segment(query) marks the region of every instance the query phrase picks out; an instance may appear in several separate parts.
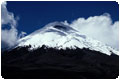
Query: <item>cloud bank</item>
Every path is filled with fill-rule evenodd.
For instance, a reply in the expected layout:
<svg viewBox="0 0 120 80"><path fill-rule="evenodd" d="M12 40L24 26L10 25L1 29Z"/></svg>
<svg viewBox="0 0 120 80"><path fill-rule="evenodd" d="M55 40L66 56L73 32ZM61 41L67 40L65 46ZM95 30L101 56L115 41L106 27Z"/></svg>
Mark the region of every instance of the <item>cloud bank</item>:
<svg viewBox="0 0 120 80"><path fill-rule="evenodd" d="M74 28L78 30L80 33L92 38L100 41L108 45L109 45L118 50L119 48L119 21L117 21L113 23L111 18L110 14L106 13L104 14L99 16L95 16L87 18L88 19L82 18L78 18L78 19L73 21L73 22L69 24L66 22L64 23L68 25L69 25Z"/></svg>
<svg viewBox="0 0 120 80"><path fill-rule="evenodd" d="M16 29L17 25L17 23L18 17L15 18L13 13L8 11L6 7L7 3L5 2L4 1L1 5L1 22L2 26L1 33L1 39L2 43L1 41L2 45L2 48L7 48L5 47L9 48L15 45L18 39L19 39L17 27ZM10 29L5 28L4 24L5 25L10 26Z"/></svg>

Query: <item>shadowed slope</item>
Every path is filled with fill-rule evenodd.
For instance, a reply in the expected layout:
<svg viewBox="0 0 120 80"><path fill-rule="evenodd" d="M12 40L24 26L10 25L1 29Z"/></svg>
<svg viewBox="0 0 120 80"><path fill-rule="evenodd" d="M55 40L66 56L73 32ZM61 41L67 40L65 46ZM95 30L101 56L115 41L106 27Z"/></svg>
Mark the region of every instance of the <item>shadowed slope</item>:
<svg viewBox="0 0 120 80"><path fill-rule="evenodd" d="M114 78L114 79L118 77L119 71L119 56L112 54L111 56L105 55L107 54L102 54L99 52L90 50L86 48L82 49L77 48L75 49L71 49L67 48L66 50L60 49L60 50L53 48L47 48L46 46L42 46L42 47L35 50L30 51L28 50L30 46L28 47L19 47L14 49L10 51L6 51L2 53L2 77L5 78L45 78L55 78L53 79L60 78L84 78L88 79L93 78L99 78L97 79L104 78L102 79L106 78L109 79Z"/></svg>

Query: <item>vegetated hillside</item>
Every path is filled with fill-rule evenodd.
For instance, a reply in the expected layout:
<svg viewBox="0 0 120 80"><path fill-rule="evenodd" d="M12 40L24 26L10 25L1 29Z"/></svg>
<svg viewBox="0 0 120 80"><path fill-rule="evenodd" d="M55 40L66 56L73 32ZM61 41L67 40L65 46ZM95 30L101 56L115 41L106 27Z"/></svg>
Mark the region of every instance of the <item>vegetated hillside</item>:
<svg viewBox="0 0 120 80"><path fill-rule="evenodd" d="M66 78L68 79L77 78L94 79L92 78L99 79L103 79L105 78L110 79L114 79L118 77L119 73L119 56L114 54L113 54L110 56L107 55L99 52L97 51L93 51L86 48L82 49L78 48L74 49L69 49L68 47L65 51L64 49L48 48L44 45L43 46L38 48L38 49L30 51L28 48L32 46L20 47L18 47L10 51L6 51L2 52L1 60L2 70L1 68L2 77L6 79L9 78L40 78L49 79L47 78L54 79L60 79Z"/></svg>

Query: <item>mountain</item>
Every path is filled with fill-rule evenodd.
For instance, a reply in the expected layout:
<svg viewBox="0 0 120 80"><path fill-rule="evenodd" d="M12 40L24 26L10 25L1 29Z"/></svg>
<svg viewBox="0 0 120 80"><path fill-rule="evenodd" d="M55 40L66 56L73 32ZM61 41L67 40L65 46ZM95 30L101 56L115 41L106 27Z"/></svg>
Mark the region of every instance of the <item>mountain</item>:
<svg viewBox="0 0 120 80"><path fill-rule="evenodd" d="M44 79L114 79L118 77L119 73L119 58L118 51L107 45L106 45L99 41L88 37L82 34L78 31L67 25L61 22L53 22L38 30L25 37L24 37L19 40L14 48L4 51L2 51L1 58L1 73L3 78L8 79L37 79L35 78Z"/></svg>
<svg viewBox="0 0 120 80"><path fill-rule="evenodd" d="M69 26L68 26L61 22L55 22L51 23L47 25L41 29L36 31L29 35L23 38L18 41L18 46L16 47L21 46L27 46L31 45L31 46L30 50L35 49L42 46L43 45L45 45L49 47L54 47L52 48L56 47L58 49L74 48L75 49L77 47L82 49L83 48L89 48L91 50L100 51L102 53L109 55L111 55L111 53L117 54L118 56L118 51L115 50L109 46L104 44L101 42L97 40L92 39L86 36L79 33L80 32L76 30Z"/></svg>

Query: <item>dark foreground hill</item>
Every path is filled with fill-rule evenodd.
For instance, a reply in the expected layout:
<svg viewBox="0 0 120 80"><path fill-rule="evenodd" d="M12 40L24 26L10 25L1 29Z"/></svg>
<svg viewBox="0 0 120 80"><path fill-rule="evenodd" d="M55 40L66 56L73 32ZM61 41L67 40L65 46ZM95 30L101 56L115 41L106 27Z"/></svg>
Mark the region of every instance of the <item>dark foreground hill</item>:
<svg viewBox="0 0 120 80"><path fill-rule="evenodd" d="M107 55L96 51L94 51L87 49L81 49L77 48L75 49L71 49L67 48L66 50L60 49L60 50L53 48L48 48L44 46L42 46L42 47L35 50L31 51L28 50L29 47L18 47L10 51L6 51L2 52L1 59L1 69L2 77L6 79L27 79L35 78L48 79L80 79L113 79L118 78L119 72L119 56L114 54L113 54L110 56Z"/></svg>

